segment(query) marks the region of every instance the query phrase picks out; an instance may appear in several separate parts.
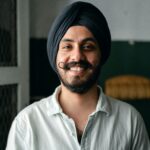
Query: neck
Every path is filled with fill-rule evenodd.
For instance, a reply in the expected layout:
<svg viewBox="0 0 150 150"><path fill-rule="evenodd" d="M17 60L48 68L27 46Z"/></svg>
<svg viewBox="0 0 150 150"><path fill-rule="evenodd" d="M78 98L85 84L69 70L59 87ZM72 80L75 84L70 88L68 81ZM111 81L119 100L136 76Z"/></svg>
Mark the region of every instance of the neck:
<svg viewBox="0 0 150 150"><path fill-rule="evenodd" d="M69 90L62 84L61 87L61 91L59 97L59 101L62 108L64 112L68 114L68 113L77 112L82 112L87 113L85 112L92 113L92 111L94 111L96 107L99 94L99 92L96 84L90 89L85 93L81 94L72 92Z"/></svg>
<svg viewBox="0 0 150 150"><path fill-rule="evenodd" d="M88 120L88 116L93 112L95 111L98 99L99 93L96 83L90 90L83 94L75 93L72 92L62 85L61 86L61 91L59 97L59 102L62 108L64 113L68 116L74 120L76 127L78 135L81 135L83 132Z"/></svg>

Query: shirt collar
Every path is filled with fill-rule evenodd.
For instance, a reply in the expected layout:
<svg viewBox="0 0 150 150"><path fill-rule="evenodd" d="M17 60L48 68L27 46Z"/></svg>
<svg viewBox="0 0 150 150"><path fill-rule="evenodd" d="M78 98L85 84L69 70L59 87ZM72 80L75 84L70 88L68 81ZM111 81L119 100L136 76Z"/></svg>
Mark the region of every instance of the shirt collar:
<svg viewBox="0 0 150 150"><path fill-rule="evenodd" d="M111 110L111 106L109 101L106 96L103 92L102 88L98 86L98 87L100 91L100 93L98 101L96 108L96 110L90 115L94 115L99 112L103 112L107 114L108 115L110 114ZM49 102L48 106L49 105L48 111L49 109L49 114L54 115L59 114L63 112L61 107L58 101L58 96L60 92L61 88L59 85L55 90L55 91L52 96L51 95L48 104Z"/></svg>
<svg viewBox="0 0 150 150"><path fill-rule="evenodd" d="M48 101L49 105L48 103L49 106L48 111L49 109L49 114L52 115L59 114L57 113L62 113L63 112L61 107L58 101L58 98L61 88L59 85L55 90L53 94L53 96L52 94L49 98L49 103Z"/></svg>
<svg viewBox="0 0 150 150"><path fill-rule="evenodd" d="M109 101L106 96L103 92L102 88L99 86L98 87L100 91L99 97L95 112L91 113L94 114L98 112L103 112L107 114L108 116L111 112L111 106Z"/></svg>

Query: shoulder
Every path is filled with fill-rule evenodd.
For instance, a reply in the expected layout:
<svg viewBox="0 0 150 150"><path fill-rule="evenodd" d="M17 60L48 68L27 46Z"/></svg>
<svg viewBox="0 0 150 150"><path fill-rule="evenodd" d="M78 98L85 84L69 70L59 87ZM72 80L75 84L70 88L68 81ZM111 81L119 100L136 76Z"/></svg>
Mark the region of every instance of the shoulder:
<svg viewBox="0 0 150 150"><path fill-rule="evenodd" d="M132 111L136 113L137 113L137 111L133 106L122 100L113 98L108 96L106 96L106 99L109 101L112 108L112 109L126 111Z"/></svg>
<svg viewBox="0 0 150 150"><path fill-rule="evenodd" d="M38 101L31 104L20 111L15 118L15 120L18 124L20 121L22 125L23 122L27 123L29 121L35 120L36 118L41 116L42 114L43 116L47 115L51 101L52 101L52 96L51 96L44 98Z"/></svg>
<svg viewBox="0 0 150 150"><path fill-rule="evenodd" d="M106 97L109 102L111 106L111 118L115 118L113 119L118 122L121 127L124 127L122 128L127 129L126 131L130 133L134 133L132 134L135 135L139 133L139 134L143 134L143 132L146 136L147 133L144 120L143 119L143 118L136 108L126 102L106 96Z"/></svg>
<svg viewBox="0 0 150 150"><path fill-rule="evenodd" d="M116 116L131 123L132 122L137 122L142 121L143 123L143 117L142 119L141 115L135 107L130 104L128 104L128 103L114 98L107 96L106 95L106 99L109 101L111 108L112 115L114 114Z"/></svg>
<svg viewBox="0 0 150 150"><path fill-rule="evenodd" d="M27 131L31 131L34 128L39 125L41 121L44 121L41 119L48 118L47 115L48 112L47 111L52 98L51 97L50 95L49 97L45 98L42 99L38 101L33 103L26 107L18 113L16 117L14 119L12 125L11 130L16 131L16 132L21 134L22 138L23 137L30 132Z"/></svg>
<svg viewBox="0 0 150 150"><path fill-rule="evenodd" d="M44 121L50 119L50 115L54 113L59 106L57 102L57 97L59 92L59 88L56 88L55 92L51 95L38 101L31 104L19 112L15 119L15 121L19 124L23 124L23 121L27 126L27 124L30 125L36 125L38 121L39 122Z"/></svg>
<svg viewBox="0 0 150 150"><path fill-rule="evenodd" d="M56 105L58 105L57 100L60 90L60 86L58 86L55 90L53 94L36 102L33 103L23 109L23 110L18 113L17 118L19 118L24 115L31 115L40 114L38 113L42 114L49 113L49 111L51 111L56 108Z"/></svg>

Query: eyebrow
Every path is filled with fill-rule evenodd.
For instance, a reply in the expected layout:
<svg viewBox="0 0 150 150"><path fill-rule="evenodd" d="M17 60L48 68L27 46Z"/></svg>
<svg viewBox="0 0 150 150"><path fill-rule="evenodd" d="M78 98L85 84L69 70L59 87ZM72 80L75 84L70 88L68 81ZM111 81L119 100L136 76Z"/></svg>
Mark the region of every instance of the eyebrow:
<svg viewBox="0 0 150 150"><path fill-rule="evenodd" d="M82 42L86 42L91 41L95 43L97 43L96 39L92 37L89 37L84 39L83 38ZM60 41L62 42L74 42L74 40L73 39L65 38Z"/></svg>

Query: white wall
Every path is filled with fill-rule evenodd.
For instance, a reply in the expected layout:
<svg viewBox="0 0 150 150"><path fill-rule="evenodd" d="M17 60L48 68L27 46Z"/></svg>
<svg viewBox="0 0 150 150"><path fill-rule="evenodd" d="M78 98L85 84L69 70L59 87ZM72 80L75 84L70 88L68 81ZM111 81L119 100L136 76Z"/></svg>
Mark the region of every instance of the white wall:
<svg viewBox="0 0 150 150"><path fill-rule="evenodd" d="M46 38L47 37L50 26L55 17L59 12L62 8L62 7L68 3L68 0L36 0L31 0L30 3L30 37L42 38Z"/></svg>
<svg viewBox="0 0 150 150"><path fill-rule="evenodd" d="M107 19L111 30L113 40L129 40L146 41L150 41L150 0L81 0L91 2L99 8L103 12ZM57 14L64 6L65 5L72 2L76 1L78 0L43 0L45 1L37 0L34 0L30 1L30 10L31 16L30 21L31 37L44 38L46 38L48 33L49 28L53 20Z"/></svg>

